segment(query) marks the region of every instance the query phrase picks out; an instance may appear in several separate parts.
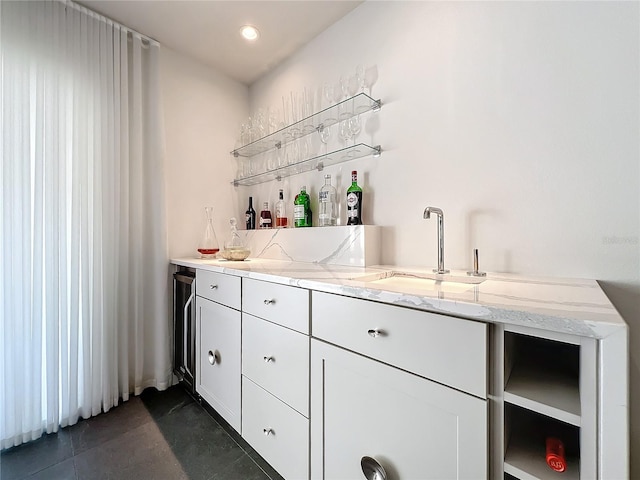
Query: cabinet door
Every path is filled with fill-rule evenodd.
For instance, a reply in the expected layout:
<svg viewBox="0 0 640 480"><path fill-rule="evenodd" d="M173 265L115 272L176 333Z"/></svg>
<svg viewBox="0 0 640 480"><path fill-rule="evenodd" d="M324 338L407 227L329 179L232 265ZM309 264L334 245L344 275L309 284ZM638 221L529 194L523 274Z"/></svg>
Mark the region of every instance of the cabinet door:
<svg viewBox="0 0 640 480"><path fill-rule="evenodd" d="M199 354L197 392L234 428L240 433L241 383L241 316L240 312L211 301L197 297L198 316Z"/></svg>
<svg viewBox="0 0 640 480"><path fill-rule="evenodd" d="M334 346L312 339L311 346L311 411L312 479L365 479L360 463L363 456L373 457L385 468L388 480L437 479L479 479L487 477L487 408L486 401Z"/></svg>

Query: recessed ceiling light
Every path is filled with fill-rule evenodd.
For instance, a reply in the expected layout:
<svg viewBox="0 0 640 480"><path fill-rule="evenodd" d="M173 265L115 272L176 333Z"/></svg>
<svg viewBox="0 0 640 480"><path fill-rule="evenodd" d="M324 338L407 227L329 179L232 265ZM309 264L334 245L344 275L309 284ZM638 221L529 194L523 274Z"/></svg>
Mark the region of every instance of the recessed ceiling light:
<svg viewBox="0 0 640 480"><path fill-rule="evenodd" d="M241 34L246 40L253 41L257 39L259 35L259 31L254 27L250 25L246 25L242 27L241 26L240 32Z"/></svg>

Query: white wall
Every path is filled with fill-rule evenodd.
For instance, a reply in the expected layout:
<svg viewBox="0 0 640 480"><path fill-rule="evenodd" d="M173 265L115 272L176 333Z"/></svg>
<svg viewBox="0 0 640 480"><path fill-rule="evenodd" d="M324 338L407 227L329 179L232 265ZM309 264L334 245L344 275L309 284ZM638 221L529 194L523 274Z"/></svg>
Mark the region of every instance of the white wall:
<svg viewBox="0 0 640 480"><path fill-rule="evenodd" d="M194 256L205 225L204 206L215 206L215 229L221 248L228 233L230 212L237 210L236 200L231 183L235 174L229 153L233 148L237 126L247 114L248 98L247 87L185 56L163 47L161 57L161 74L166 144L167 207L170 257Z"/></svg>
<svg viewBox="0 0 640 480"><path fill-rule="evenodd" d="M385 263L405 265L436 265L436 222L421 219L426 205L439 206L445 211L446 263L451 268L470 268L472 248L479 248L481 270L599 279L631 327L632 441L634 476L640 476L640 166L639 139L640 71L639 2L373 2L363 4L250 89L251 108L281 104L281 95L337 80L342 73L353 74L356 64L377 65L380 76L372 91L385 105L359 138L366 143L381 144L384 152L378 160L370 157L325 170L340 177L339 189L343 197L351 168L358 170L365 193L365 222L384 226L383 247ZM312 185L315 195L323 182L320 172L293 177L285 182L236 189L240 205L250 193L260 201L273 200L282 184L289 190Z"/></svg>

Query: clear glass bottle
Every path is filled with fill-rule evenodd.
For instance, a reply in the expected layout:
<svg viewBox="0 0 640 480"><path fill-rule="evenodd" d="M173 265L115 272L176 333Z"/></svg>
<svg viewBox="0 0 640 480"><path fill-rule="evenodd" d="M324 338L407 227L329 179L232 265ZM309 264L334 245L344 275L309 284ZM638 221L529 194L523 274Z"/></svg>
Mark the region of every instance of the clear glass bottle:
<svg viewBox="0 0 640 480"><path fill-rule="evenodd" d="M272 219L271 212L269 208L269 202L263 202L263 208L260 214L259 224L259 228L263 229L267 229L272 228Z"/></svg>
<svg viewBox="0 0 640 480"><path fill-rule="evenodd" d="M288 219L286 211L286 206L283 197L283 191L281 188L279 191L279 199L277 203L275 208L276 222L276 228L286 228L288 225Z"/></svg>
<svg viewBox="0 0 640 480"><path fill-rule="evenodd" d="M200 255L200 258L215 258L219 250L219 246L213 225L213 219L214 207L205 207L206 223L204 232L197 249Z"/></svg>
<svg viewBox="0 0 640 480"><path fill-rule="evenodd" d="M352 173L352 183L347 192L347 225L362 225L362 198L363 192L357 183L357 171L353 170Z"/></svg>
<svg viewBox="0 0 640 480"><path fill-rule="evenodd" d="M319 215L318 226L335 226L337 217L337 205L336 201L337 195L336 188L331 185L331 174L325 174L325 182L319 193Z"/></svg>

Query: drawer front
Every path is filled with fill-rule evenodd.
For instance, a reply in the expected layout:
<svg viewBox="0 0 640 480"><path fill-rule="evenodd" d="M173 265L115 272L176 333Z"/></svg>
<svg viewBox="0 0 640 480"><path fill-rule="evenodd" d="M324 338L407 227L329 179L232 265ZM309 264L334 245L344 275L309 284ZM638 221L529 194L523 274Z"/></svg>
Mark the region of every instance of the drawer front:
<svg viewBox="0 0 640 480"><path fill-rule="evenodd" d="M241 306L241 278L230 275L198 269L196 275L196 293L197 295L233 308L239 311Z"/></svg>
<svg viewBox="0 0 640 480"><path fill-rule="evenodd" d="M247 378L243 376L242 437L286 479L291 480L309 479L309 420L270 394Z"/></svg>
<svg viewBox="0 0 640 480"><path fill-rule="evenodd" d="M244 278L243 284L242 311L309 335L309 291L301 288Z"/></svg>
<svg viewBox="0 0 640 480"><path fill-rule="evenodd" d="M243 313L242 318L243 326L242 337L242 373L256 383L305 416L309 417L309 337L305 335L247 314Z"/></svg>
<svg viewBox="0 0 640 480"><path fill-rule="evenodd" d="M485 399L487 391L487 324L400 307L313 291L312 320L312 335L345 348L464 391Z"/></svg>
<svg viewBox="0 0 640 480"><path fill-rule="evenodd" d="M198 349L197 392L234 428L240 431L241 381L241 312L202 298L197 299L199 342Z"/></svg>

